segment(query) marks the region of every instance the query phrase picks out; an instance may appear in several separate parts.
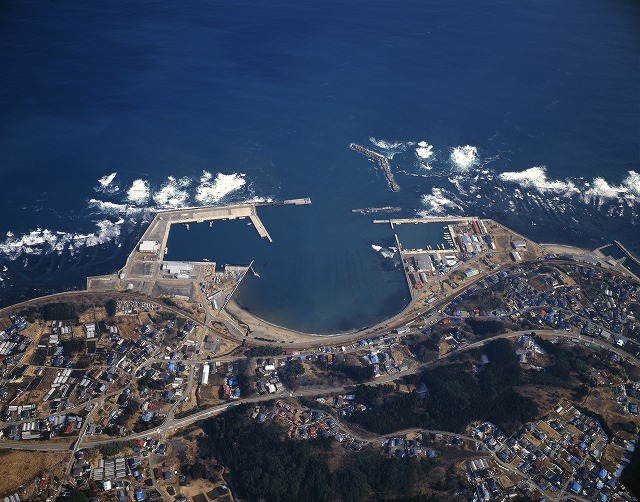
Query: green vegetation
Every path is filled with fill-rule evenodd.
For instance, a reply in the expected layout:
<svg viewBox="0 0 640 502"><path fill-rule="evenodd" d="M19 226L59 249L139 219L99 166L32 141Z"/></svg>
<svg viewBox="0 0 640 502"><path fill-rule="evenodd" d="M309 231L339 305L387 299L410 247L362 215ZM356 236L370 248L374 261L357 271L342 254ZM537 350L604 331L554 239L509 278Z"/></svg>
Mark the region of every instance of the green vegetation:
<svg viewBox="0 0 640 502"><path fill-rule="evenodd" d="M280 347L262 346L256 346L258 347L253 347L249 349L246 353L247 357L267 357L280 355L284 354L284 350Z"/></svg>
<svg viewBox="0 0 640 502"><path fill-rule="evenodd" d="M16 313L25 319L29 323L33 323L42 318L42 313L38 308L34 307L28 307Z"/></svg>
<svg viewBox="0 0 640 502"><path fill-rule="evenodd" d="M82 304L71 303L67 302L59 302L57 303L51 303L47 304L42 307L43 318L47 321L58 320L73 320L77 321L79 314L85 311L88 307Z"/></svg>
<svg viewBox="0 0 640 502"><path fill-rule="evenodd" d="M248 374L249 365L248 364L248 359L244 359L237 362L237 370L238 368L237 376L238 384L242 397L248 397L252 395L257 391L255 385L256 379Z"/></svg>
<svg viewBox="0 0 640 502"><path fill-rule="evenodd" d="M516 428L522 423L532 420L537 415L537 406L532 400L518 393L514 387L521 383L522 377L514 349L509 341L501 339L487 344L486 352L490 362L483 367L474 378L465 365L460 363L444 365L426 372L417 380L416 385L425 384L428 392L423 398L416 392L397 394L393 386L357 386L356 398L372 406L362 413L353 413L350 419L375 432L388 433L402 429L416 427L439 430L462 431L469 422L477 420L490 420L508 432Z"/></svg>
<svg viewBox="0 0 640 502"><path fill-rule="evenodd" d="M163 321L165 321L176 320L177 316L174 312L164 311L159 311L155 314Z"/></svg>
<svg viewBox="0 0 640 502"><path fill-rule="evenodd" d="M107 316L108 316L112 317L116 315L117 305L117 303L115 299L110 299L105 302L105 308Z"/></svg>
<svg viewBox="0 0 640 502"><path fill-rule="evenodd" d="M86 341L83 339L72 339L61 342L61 344L64 348L65 354L69 355L76 353L83 353L86 349Z"/></svg>
<svg viewBox="0 0 640 502"><path fill-rule="evenodd" d="M303 363L298 359L294 359L286 364L284 368L281 372L282 379L288 387L295 389L298 387L297 378L305 373L305 369Z"/></svg>
<svg viewBox="0 0 640 502"><path fill-rule="evenodd" d="M120 453L125 449L130 446L132 446L132 442L118 441L98 446L100 453L104 456L114 456Z"/></svg>
<svg viewBox="0 0 640 502"><path fill-rule="evenodd" d="M486 338L500 334L505 333L505 327L503 322L495 320L480 320L471 318L466 321L472 330L475 336L482 338Z"/></svg>
<svg viewBox="0 0 640 502"><path fill-rule="evenodd" d="M305 500L312 501L346 500L353 501L395 499L410 496L416 492L419 483L435 465L434 461L390 458L368 450L345 455L339 465L330 470L327 461L331 455L332 442L328 440L300 441L282 441L282 429L274 424L260 425L247 418L251 405L241 405L224 413L219 417L204 422L203 427L208 437L207 444L212 454L231 469L240 496L249 500L262 499L277 502Z"/></svg>
<svg viewBox="0 0 640 502"><path fill-rule="evenodd" d="M637 447L631 458L630 463L626 466L622 472L620 480L625 486L636 498L640 499L640 448Z"/></svg>
<svg viewBox="0 0 640 502"><path fill-rule="evenodd" d="M165 304L171 307L179 307L179 305L173 300L169 298L163 298L162 301Z"/></svg>
<svg viewBox="0 0 640 502"><path fill-rule="evenodd" d="M80 490L74 488L71 492L69 498L69 502L84 502L88 501L88 497L85 491Z"/></svg>
<svg viewBox="0 0 640 502"><path fill-rule="evenodd" d="M340 373L351 380L355 382L360 383L374 379L374 371L372 365L363 366L347 365L334 365L333 370Z"/></svg>

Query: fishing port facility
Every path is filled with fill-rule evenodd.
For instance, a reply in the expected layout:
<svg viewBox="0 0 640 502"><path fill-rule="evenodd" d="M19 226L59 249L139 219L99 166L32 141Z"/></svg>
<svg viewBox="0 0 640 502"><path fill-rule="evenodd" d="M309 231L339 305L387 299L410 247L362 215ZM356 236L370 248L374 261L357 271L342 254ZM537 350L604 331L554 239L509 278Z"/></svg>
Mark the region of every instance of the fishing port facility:
<svg viewBox="0 0 640 502"><path fill-rule="evenodd" d="M251 267L254 262L242 264L216 263L209 261L173 261L166 258L168 250L167 244L172 225L178 224L183 225L189 230L189 224L194 223L212 222L216 220L238 220L247 219L257 232L260 238L272 243L272 239L258 215L257 206L307 205L312 203L309 198L302 198L269 203L214 206L175 210L159 211L151 222L122 268L116 274L87 277L87 291L127 291L155 297L167 297L198 305L205 314L215 316L221 314L247 272L251 270L254 276L259 276Z"/></svg>

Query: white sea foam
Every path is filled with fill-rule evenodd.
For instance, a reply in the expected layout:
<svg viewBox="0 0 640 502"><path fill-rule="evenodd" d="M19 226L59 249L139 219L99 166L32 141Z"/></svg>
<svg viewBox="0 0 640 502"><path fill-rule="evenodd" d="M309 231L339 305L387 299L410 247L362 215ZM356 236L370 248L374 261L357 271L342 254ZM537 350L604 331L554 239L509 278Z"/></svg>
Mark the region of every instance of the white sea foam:
<svg viewBox="0 0 640 502"><path fill-rule="evenodd" d="M132 203L140 205L145 203L149 199L150 191L149 184L146 180L138 179L133 182L131 186L127 191L127 200Z"/></svg>
<svg viewBox="0 0 640 502"><path fill-rule="evenodd" d="M383 154L387 159L391 160L398 153L403 152L410 146L414 145L414 142L404 142L398 141L392 142L372 137L370 137L369 140L373 145L380 149L384 151Z"/></svg>
<svg viewBox="0 0 640 502"><path fill-rule="evenodd" d="M500 180L508 182L516 183L525 188L535 188L539 193L555 192L567 195L573 195L580 192L572 181L548 180L545 166L536 166L520 172L504 172L498 175Z"/></svg>
<svg viewBox="0 0 640 502"><path fill-rule="evenodd" d="M636 197L640 197L640 173L633 171L629 171L628 176L624 179L623 184L627 189L629 193Z"/></svg>
<svg viewBox="0 0 640 502"><path fill-rule="evenodd" d="M215 179L212 183L212 174L204 170L200 179L200 183L196 190L195 198L199 203L208 204L218 202L230 193L238 190L246 184L245 175L237 173L228 175L220 173L217 174Z"/></svg>
<svg viewBox="0 0 640 502"><path fill-rule="evenodd" d="M449 210L456 210L461 211L462 207L451 199L447 197L447 192L441 188L435 187L431 190L431 194L422 195L421 200L422 203L426 208L418 213L423 216L436 215L441 215Z"/></svg>
<svg viewBox="0 0 640 502"><path fill-rule="evenodd" d="M433 154L433 146L429 144L425 141L420 141L415 151L417 157L423 160L429 159Z"/></svg>
<svg viewBox="0 0 640 502"><path fill-rule="evenodd" d="M583 198L586 203L593 203L600 205L606 201L618 198L628 190L628 188L624 186L617 186L609 184L603 177L596 177L590 185L588 183L584 185L590 188L584 192Z"/></svg>
<svg viewBox="0 0 640 502"><path fill-rule="evenodd" d="M88 202L89 207L95 208L105 213L116 214L120 214L130 212L131 206L127 204L123 204L100 200L98 199L90 199ZM139 208L135 208L136 210Z"/></svg>
<svg viewBox="0 0 640 502"><path fill-rule="evenodd" d="M121 232L121 223L108 220L95 221L97 227L96 231L88 234L71 233L38 228L17 237L9 231L5 240L0 242L0 251L6 258L14 260L22 256L37 255L54 252L59 254L67 249L74 249L82 246L89 247L100 245L119 239Z"/></svg>
<svg viewBox="0 0 640 502"><path fill-rule="evenodd" d="M99 179L98 181L102 188L106 188L109 187L115 178L117 174L117 172L113 172L113 173L104 176Z"/></svg>
<svg viewBox="0 0 640 502"><path fill-rule="evenodd" d="M159 191L155 192L152 197L155 203L161 208L177 208L186 205L189 198L189 193L185 190L191 183L191 179L187 177L183 177L178 179L170 175L161 187Z"/></svg>
<svg viewBox="0 0 640 502"><path fill-rule="evenodd" d="M383 258L390 259L394 258L395 255L397 251L397 249L393 248L386 248L382 246L375 245L371 245L372 249L377 252L380 253Z"/></svg>
<svg viewBox="0 0 640 502"><path fill-rule="evenodd" d="M456 147L451 150L450 159L452 165L458 170L465 171L472 167L478 163L478 154L476 146L465 145Z"/></svg>
<svg viewBox="0 0 640 502"><path fill-rule="evenodd" d="M378 139L374 137L370 137L369 140L373 145L379 148L386 150L392 150L406 147L404 142L390 142L382 139Z"/></svg>

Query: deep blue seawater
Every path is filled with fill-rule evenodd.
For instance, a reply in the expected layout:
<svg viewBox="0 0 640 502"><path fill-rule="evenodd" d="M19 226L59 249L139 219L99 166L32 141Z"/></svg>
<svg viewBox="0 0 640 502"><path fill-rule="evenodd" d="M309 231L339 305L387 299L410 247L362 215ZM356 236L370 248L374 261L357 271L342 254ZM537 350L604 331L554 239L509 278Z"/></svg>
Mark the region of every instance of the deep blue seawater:
<svg viewBox="0 0 640 502"><path fill-rule="evenodd" d="M269 249L248 235L247 247L254 247L262 278L248 281L239 291L240 304L271 321L307 331L327 332L367 325L401 309L409 292L398 269L371 245L393 246L392 233L370 221L377 216L352 214L352 208L389 205L403 208L396 216L473 214L495 218L536 240L595 247L617 238L639 253L640 157L640 3L630 0L553 2L548 0L423 2L341 1L126 2L30 1L6 0L0 4L0 178L2 197L0 225L1 305L45 293L83 287L86 275L109 273L119 268L156 208L310 196L314 205L302 208L264 208L260 213L275 241ZM376 166L347 147L353 141L387 154L402 191L393 194ZM425 160L415 152L422 140L433 146L433 154ZM195 249L193 259L201 259L205 250Z"/></svg>

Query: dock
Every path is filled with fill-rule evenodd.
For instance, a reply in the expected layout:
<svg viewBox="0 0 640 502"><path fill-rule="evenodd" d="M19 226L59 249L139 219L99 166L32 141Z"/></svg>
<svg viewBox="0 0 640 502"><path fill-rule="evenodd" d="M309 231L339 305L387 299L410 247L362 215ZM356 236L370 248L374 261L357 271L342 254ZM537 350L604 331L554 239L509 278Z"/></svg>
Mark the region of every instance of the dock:
<svg viewBox="0 0 640 502"><path fill-rule="evenodd" d="M469 222L480 219L476 216L460 216L456 217L427 217L417 218L395 219L373 220L373 224L390 224L393 229L396 225L408 224L431 223L436 223L440 222L445 223L458 222Z"/></svg>
<svg viewBox="0 0 640 502"><path fill-rule="evenodd" d="M87 290L129 290L149 295L168 294L167 291L171 291L171 295L190 298L196 301L199 281L193 278L215 270L216 265L208 261L198 262L194 261L190 262L192 273L181 273L169 278L162 268L167 252L167 244L172 226L176 224L183 224L188 227L189 223L200 223L221 220L249 219L261 238L273 242L272 238L258 215L257 206L265 206L304 205L311 204L311 198L301 198L274 202L247 203L222 206L195 207L157 211L154 217L128 257L124 266L115 274L107 276L89 277L87 283Z"/></svg>
<svg viewBox="0 0 640 502"><path fill-rule="evenodd" d="M387 158L381 154L363 147L354 143L351 143L350 146L351 149L375 161L379 164L383 171L387 179L389 185L392 191L396 192L400 189L394 178L392 171L391 173L390 165Z"/></svg>

